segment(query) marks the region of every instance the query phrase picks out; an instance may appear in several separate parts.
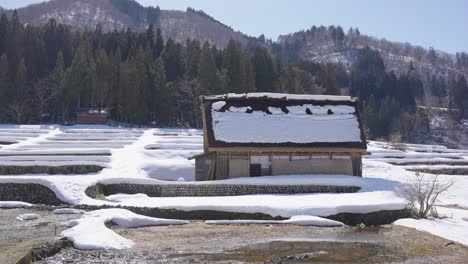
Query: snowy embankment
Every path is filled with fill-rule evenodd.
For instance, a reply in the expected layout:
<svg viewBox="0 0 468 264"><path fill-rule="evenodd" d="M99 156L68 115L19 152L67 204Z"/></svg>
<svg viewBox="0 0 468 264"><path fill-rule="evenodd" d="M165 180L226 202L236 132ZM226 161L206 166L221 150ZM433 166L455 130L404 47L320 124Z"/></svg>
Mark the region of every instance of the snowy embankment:
<svg viewBox="0 0 468 264"><path fill-rule="evenodd" d="M416 167L419 169L442 168L450 169L459 167L453 161L468 162L468 150L449 149L443 146L429 145L403 144L404 150L393 149L392 145L384 142L369 142L369 148L370 156L365 157L363 170L366 177L377 177L400 182L404 184L410 184L414 182L415 178L415 173L407 170ZM453 181L454 183L447 192L443 193L437 202L437 210L442 219L401 219L395 222L394 224L413 228L452 240L468 246L468 191L468 175L446 175L442 174L437 177L442 183L446 182ZM409 163L416 163L420 165L406 166L400 166ZM434 162L439 163L434 166ZM427 176L432 177L429 173Z"/></svg>
<svg viewBox="0 0 468 264"><path fill-rule="evenodd" d="M286 195L258 195L207 197L149 197L143 194L131 195L123 194L119 194L108 196L107 199L114 201L123 206L146 207L152 208L155 207L163 209L176 209L185 211L202 210L210 210L230 212L253 213L262 213L274 216L290 217L297 215L312 215L325 217L342 213L351 213L362 214L386 210L401 210L405 208L406 204L406 200L399 196L393 191L374 191L370 192L363 192L343 194L308 194Z"/></svg>
<svg viewBox="0 0 468 264"><path fill-rule="evenodd" d="M417 230L422 231L446 238L468 246L468 210L457 209L451 208L447 208L439 207L438 210L439 214L443 215L445 217L441 219L401 219L394 222L395 225L399 225L417 229Z"/></svg>
<svg viewBox="0 0 468 264"><path fill-rule="evenodd" d="M376 183L372 180L364 179L363 178L344 175L289 175L281 176L244 177L212 181L197 181L188 182L180 181L163 181L154 179L142 178L138 179L132 178L112 178L99 181L103 184L121 184L126 183L150 185L177 184L204 185L323 185L346 186L355 186L363 188L366 190L373 190L376 188L372 185ZM173 176L172 180L177 180Z"/></svg>
<svg viewBox="0 0 468 264"><path fill-rule="evenodd" d="M87 250L119 250L131 248L134 244L134 242L119 235L107 227L106 224L111 222L117 225L129 228L148 226L177 225L188 224L188 221L168 219L155 218L139 215L124 209L103 209L90 212L84 214L82 218L68 222L69 229L62 232L61 236L65 237L69 240L73 242L75 248Z"/></svg>

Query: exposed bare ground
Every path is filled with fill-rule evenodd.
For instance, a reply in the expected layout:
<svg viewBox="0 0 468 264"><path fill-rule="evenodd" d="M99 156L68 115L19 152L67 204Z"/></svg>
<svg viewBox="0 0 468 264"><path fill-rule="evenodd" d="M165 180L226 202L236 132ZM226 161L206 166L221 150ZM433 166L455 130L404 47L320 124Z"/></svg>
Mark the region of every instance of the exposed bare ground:
<svg viewBox="0 0 468 264"><path fill-rule="evenodd" d="M101 261L105 263L305 263L316 261L326 263L377 263L434 263L461 263L468 258L468 248L428 234L419 232L415 230L397 226L373 227L366 228L363 232L354 227L332 228L306 227L286 225L230 225L218 226L208 225L201 222L197 222L192 224L183 226L150 227L134 229L113 228L123 236L132 239L136 244L131 250L120 252L86 252L68 249L42 263L59 263L63 260L70 261L64 263L97 263Z"/></svg>
<svg viewBox="0 0 468 264"><path fill-rule="evenodd" d="M123 236L134 241L135 245L132 249L123 251L81 251L66 247L60 253L36 263L86 263L234 263L308 263L313 262L330 263L464 263L468 257L468 248L450 241L411 229L399 226L368 227L361 231L354 227L330 228L307 227L286 225L208 225L202 222L196 222L183 226L167 226L130 229L114 226L110 227ZM27 252L30 248L53 240L55 233L59 234L64 227L60 223L78 216L53 215L48 211L35 209L25 209L0 210L0 263L15 263L14 259ZM25 213L39 213L40 219L29 222L22 222L15 220L16 216Z"/></svg>

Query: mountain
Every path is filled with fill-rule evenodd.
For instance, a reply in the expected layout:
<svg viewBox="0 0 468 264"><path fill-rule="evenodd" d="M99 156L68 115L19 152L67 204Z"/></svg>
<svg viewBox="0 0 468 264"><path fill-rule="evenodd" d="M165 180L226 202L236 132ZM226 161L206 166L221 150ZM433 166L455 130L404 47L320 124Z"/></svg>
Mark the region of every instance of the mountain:
<svg viewBox="0 0 468 264"><path fill-rule="evenodd" d="M287 62L302 59L320 62L341 62L348 70L357 57L357 50L366 46L380 51L387 70L398 74L406 71L410 66L415 68L419 72L427 87L432 75L447 77L454 75L463 74L467 75L467 67L460 68L454 55L405 43L393 42L360 34L358 30L350 30L347 34L339 27L313 27L307 30L280 36L277 42L265 41L263 37L258 39L250 37L227 26L203 12L189 8L185 11L161 10L157 7L144 7L133 0L50 0L50 1L18 9L18 14L23 23L34 24L46 24L52 17L59 23L65 24L80 29L94 29L99 23L104 31L121 30L131 29L135 31L144 31L150 23L161 29L164 38L171 38L178 42L183 42L187 39L196 39L202 42L207 41L223 49L231 38L245 45L263 43L274 53ZM428 98L431 103L441 101L437 99Z"/></svg>
<svg viewBox="0 0 468 264"><path fill-rule="evenodd" d="M17 10L22 23L33 24L44 24L53 18L59 23L68 25L78 29L94 29L99 24L103 31L124 30L129 28L135 31L144 31L150 23L160 28L165 39L171 38L178 42L184 42L188 39L196 39L203 43L207 41L219 48L224 48L231 38L246 46L252 47L258 44L265 46L285 63L294 62L298 60L305 60L326 63L342 63L348 71L357 58L358 50L366 46L379 51L383 59L387 71L393 71L398 75L407 72L409 68L415 69L419 74L419 78L423 81L425 90L425 97L417 103L429 106L441 106L446 107L448 103L447 97L434 96L430 88L433 77L442 77L447 80L452 77L462 74L468 77L468 55L463 53L461 61L459 54L455 55L432 49L426 49L406 43L391 42L384 39L378 39L362 34L356 29L350 29L346 34L340 26L318 27L314 26L307 30L297 32L282 36L276 41L267 40L263 37L255 38L250 37L229 27L203 12L189 8L185 11L161 10L157 7L144 7L134 0L50 0L50 1L25 7Z"/></svg>
<svg viewBox="0 0 468 264"><path fill-rule="evenodd" d="M459 53L455 55L440 51L437 51L432 48L427 49L407 43L392 42L384 39L379 39L362 34L356 29L351 29L345 34L342 28L333 26L327 27L317 27L313 26L312 28L302 31L279 37L278 41L270 44L270 49L284 61L291 62L300 59L311 61L326 63L341 63L349 70L351 66L357 59L358 50L367 46L374 50L378 50L384 62L386 70L395 72L398 75L405 73L411 68L416 70L424 84L425 90L425 96L424 100L421 104L447 106L447 98L442 98L433 95L433 93L430 89L430 83L433 76L438 77L442 77L447 80L460 74L468 77L468 66L466 60L460 60L465 57L466 53Z"/></svg>
<svg viewBox="0 0 468 264"><path fill-rule="evenodd" d="M188 8L186 12L170 10L160 10L159 7L144 7L133 0L51 0L47 2L31 5L17 10L20 18L23 23L32 24L44 24L53 18L59 23L69 25L75 28L82 29L95 29L97 25L100 25L103 31L124 30L129 28L135 31L141 31L146 29L150 23L161 28L163 36L167 39L170 38L181 43L187 39L197 39L202 42L207 41L219 47L225 47L231 38L245 45L249 38L243 34L235 31L231 28L214 19L203 12Z"/></svg>

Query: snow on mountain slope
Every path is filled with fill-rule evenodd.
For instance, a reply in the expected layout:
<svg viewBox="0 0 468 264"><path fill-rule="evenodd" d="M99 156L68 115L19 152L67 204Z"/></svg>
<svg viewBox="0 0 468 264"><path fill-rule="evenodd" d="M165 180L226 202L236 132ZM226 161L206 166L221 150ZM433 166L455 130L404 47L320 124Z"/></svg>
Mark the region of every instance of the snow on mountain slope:
<svg viewBox="0 0 468 264"><path fill-rule="evenodd" d="M217 46L222 48L226 46L231 38L241 43L246 44L249 38L241 33L236 31L214 19L202 12L189 9L185 12L173 10L163 10L153 7L143 7L139 3L132 0L52 0L47 2L41 3L18 9L19 16L23 23L32 24L46 24L50 19L54 19L57 23L71 26L72 28L94 30L98 24L104 32L126 30L129 28L134 31L143 31L147 29L150 24L160 28L165 39L171 38L177 42L184 42L188 39L198 39L201 43L208 41Z"/></svg>

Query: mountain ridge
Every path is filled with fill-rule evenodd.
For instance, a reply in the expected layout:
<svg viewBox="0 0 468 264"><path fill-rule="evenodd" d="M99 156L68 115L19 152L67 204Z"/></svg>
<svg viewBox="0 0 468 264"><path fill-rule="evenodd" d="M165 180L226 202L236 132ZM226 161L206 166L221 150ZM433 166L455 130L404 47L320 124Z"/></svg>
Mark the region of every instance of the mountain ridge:
<svg viewBox="0 0 468 264"><path fill-rule="evenodd" d="M92 3L98 6L103 4L114 3L112 5L126 3L126 7L132 6L134 10L137 6L138 11L152 9L156 9L163 13L166 18L170 18L179 16L179 18L190 13L207 19L235 33L239 33L246 39L253 38L239 31L234 30L231 26L227 25L201 10L195 10L194 8L188 7L186 11L176 10L160 10L159 7L153 7L151 6L145 7L134 0L51 0L29 5L16 9L19 12L20 18L24 20L28 23L47 23L48 19L53 18L53 17L42 14L42 21L40 21L30 13L38 12L47 13L46 9L55 8L61 5L57 3L62 3L62 7L67 6L68 10L72 7L84 7L79 5L84 2L87 6ZM143 27L138 28L131 25L126 25L116 24L117 28L110 28L105 26L105 23L102 24L103 30L125 29L129 27L133 30L145 30L148 24ZM280 42L284 39L290 37L290 36L304 31L305 30L279 35L277 40L272 42ZM69 25L73 27L77 27L83 29L81 25L71 24L75 21L60 21L63 17L59 16L57 22ZM389 41L384 38L380 38L370 37L372 38L387 41L391 43L398 43L403 45L410 44L406 42L394 41ZM454 53L438 50L437 52L455 56ZM417 45L413 45L411 46L427 50L427 48ZM155 21L142 21L144 22L156 24ZM245 40L234 39L244 44ZM11 11L14 9L7 9L3 8L4 11ZM88 29L94 29L94 26L89 26ZM120 12L125 12L125 10L121 8ZM88 22L92 25L95 23Z"/></svg>
<svg viewBox="0 0 468 264"><path fill-rule="evenodd" d="M133 0L49 0L51 1L31 5L17 10L21 22L29 24L44 24L53 18L59 23L71 26L72 28L93 30L99 24L103 31L124 30L129 28L135 31L144 31L150 23L161 29L164 38L183 43L188 39L198 40L202 43L206 41L220 48L224 48L231 38L252 50L257 45L262 45L269 48L270 52L281 58L285 63L303 60L325 63L342 63L348 71L357 57L357 50L367 46L380 52L383 58L387 71L394 71L397 75L406 72L408 68L413 67L418 71L425 85L427 95L425 105L447 105L446 101L431 97L428 85L432 76L441 76L447 79L452 76L462 74L468 77L468 64L458 68L457 55L409 44L379 39L359 33L356 29L350 29L346 34L340 26L318 27L314 26L309 29L280 36L277 41L266 39L263 35L257 38L248 36L235 30L202 11L189 8L185 11L171 10L161 10L157 7L145 7Z"/></svg>
<svg viewBox="0 0 468 264"><path fill-rule="evenodd" d="M151 24L161 28L163 37L167 39L170 38L178 42L184 42L187 38L192 39L197 39L202 42L207 41L219 47L225 47L231 38L245 45L249 37L233 29L201 11L197 11L192 8L188 8L187 11L169 10L160 10L159 7L144 7L134 0L53 0L31 5L22 8L16 9L20 19L23 23L39 25L47 23L51 18L55 19L58 23L68 25L74 28L81 29L94 29L99 24L104 32L116 30L125 30L129 28L134 31L143 31Z"/></svg>

